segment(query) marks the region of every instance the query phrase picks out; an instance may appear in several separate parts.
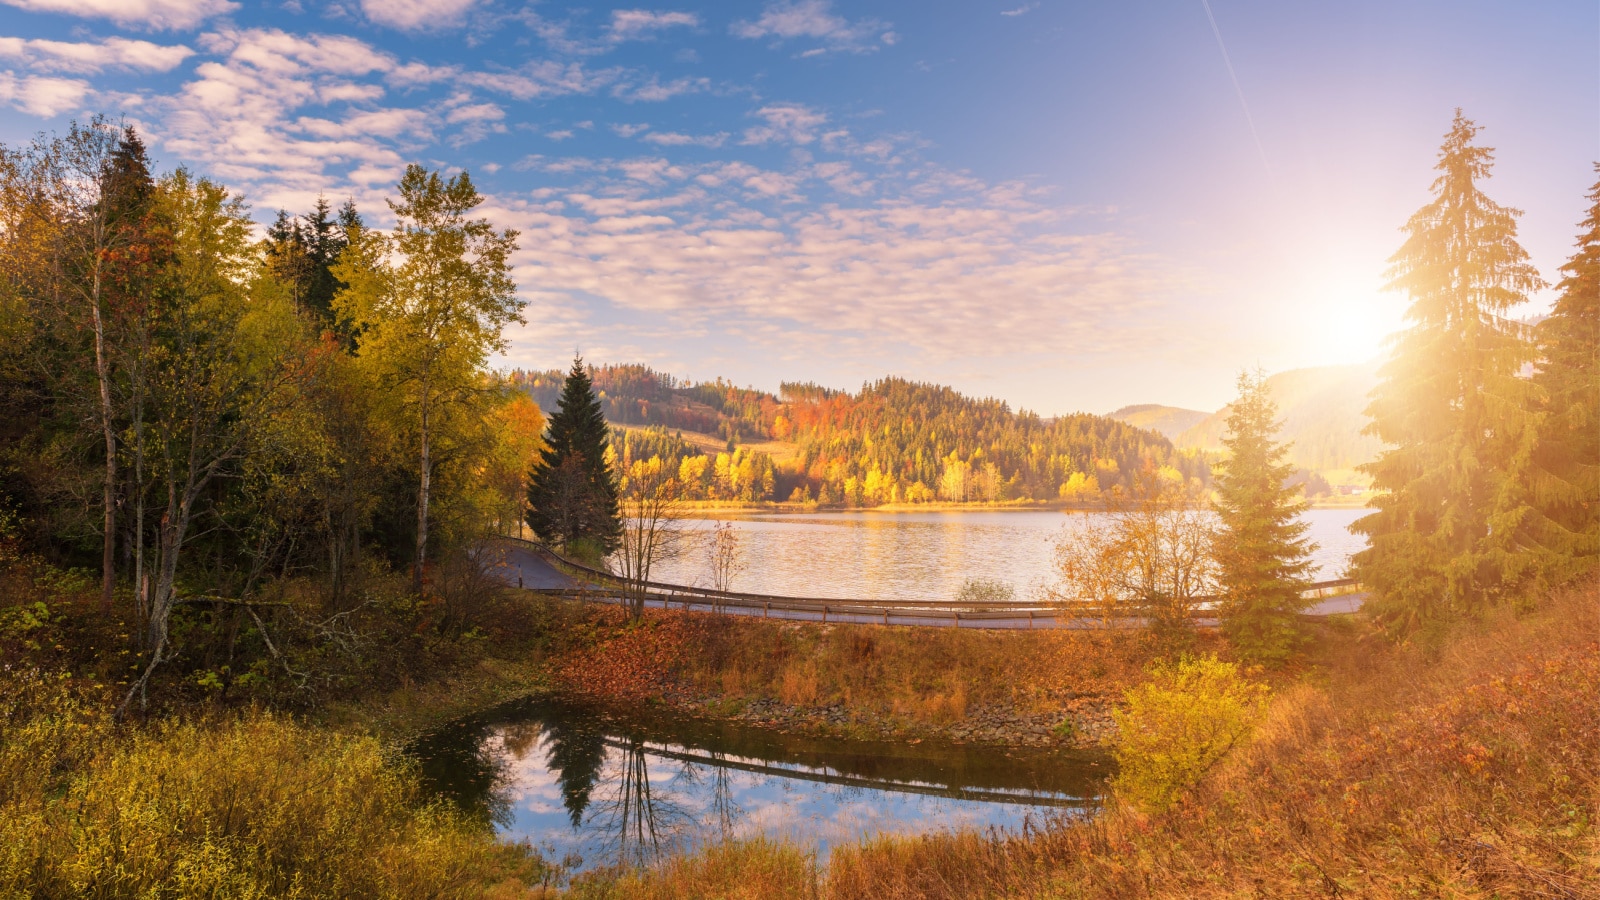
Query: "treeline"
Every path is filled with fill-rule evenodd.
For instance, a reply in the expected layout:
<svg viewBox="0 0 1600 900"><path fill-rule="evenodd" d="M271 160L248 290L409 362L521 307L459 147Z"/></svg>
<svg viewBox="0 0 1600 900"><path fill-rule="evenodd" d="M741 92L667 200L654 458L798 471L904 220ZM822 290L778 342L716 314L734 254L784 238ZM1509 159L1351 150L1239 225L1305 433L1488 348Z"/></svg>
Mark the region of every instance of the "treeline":
<svg viewBox="0 0 1600 900"><path fill-rule="evenodd" d="M803 492L815 489L820 501L864 505L894 502L1044 500L1092 501L1133 488L1144 472L1164 470L1184 481L1208 479L1208 471L1199 456L1177 452L1165 437L1100 416L1075 414L1048 421L1030 412L1015 413L1001 400L968 398L948 387L889 378L867 385L857 394L822 392L811 386L784 385L784 406L772 423L773 436L797 443Z"/></svg>
<svg viewBox="0 0 1600 900"><path fill-rule="evenodd" d="M1080 414L1047 420L1028 412L1015 413L1002 400L969 398L948 387L890 378L868 384L855 394L808 384L783 384L777 396L723 382L686 383L641 365L611 365L592 369L608 421L649 427L616 435L613 446L625 472L630 463L656 457L678 472L692 499L819 502L828 505L871 506L890 503L1035 501L1056 500L1091 503L1130 490L1152 471L1183 481L1209 482L1209 470L1201 454L1180 452L1158 434L1100 416ZM543 409L553 409L564 375L555 371L511 373L510 382L526 390ZM715 435L727 442L727 452L708 457L672 431ZM778 458L740 445L746 440L792 442L794 457Z"/></svg>
<svg viewBox="0 0 1600 900"><path fill-rule="evenodd" d="M243 200L222 184L180 169L157 176L137 133L97 120L21 147L0 147L0 513L8 534L55 565L99 572L102 606L131 615L135 645L150 666L188 651L216 672L247 644L261 651L265 595L295 580L318 587L323 614L335 616L367 601L362 584L374 572L408 568L418 596L446 556L487 531L516 529L525 507L524 481L544 425L538 407L487 369L488 355L504 347L502 329L520 310L507 265L515 237L471 216L480 198L465 174L448 179L413 165L398 185L392 232L369 228L352 203L335 215L326 202L298 217L283 213L260 240ZM441 607L429 613L436 628L463 627L455 611ZM174 613L179 608L207 610L204 623L184 618L181 647Z"/></svg>

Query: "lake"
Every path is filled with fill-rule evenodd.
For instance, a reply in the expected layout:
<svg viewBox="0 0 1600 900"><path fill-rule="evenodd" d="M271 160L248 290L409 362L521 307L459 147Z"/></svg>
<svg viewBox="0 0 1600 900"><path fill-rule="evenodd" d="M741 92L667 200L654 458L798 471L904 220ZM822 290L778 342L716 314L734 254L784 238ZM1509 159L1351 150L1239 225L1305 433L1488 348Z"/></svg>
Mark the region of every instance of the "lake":
<svg viewBox="0 0 1600 900"><path fill-rule="evenodd" d="M626 717L567 701L539 699L511 703L449 724L419 739L411 748L428 786L492 825L504 839L529 841L549 859L576 871L619 863L639 864L710 842L758 836L793 839L826 855L829 847L875 834L999 828L1013 832L1055 816L1082 816L1096 808L1111 761L1091 752L841 740L788 734L737 724L641 713Z"/></svg>
<svg viewBox="0 0 1600 900"><path fill-rule="evenodd" d="M1055 581L1053 543L1071 517L1105 517L1106 513L1027 510L956 510L893 512L864 510L805 513L730 512L697 514L687 528L702 537L719 518L734 524L746 569L733 580L732 589L744 592L847 599L952 600L966 578L985 577L1009 583L1020 600L1033 599L1044 586ZM1362 547L1364 539L1349 532L1349 524L1366 513L1364 509L1315 509L1304 512L1309 539L1319 546L1313 555L1319 581L1343 577L1350 555ZM656 581L706 587L711 586L708 541L688 541L678 558L659 562L651 575Z"/></svg>

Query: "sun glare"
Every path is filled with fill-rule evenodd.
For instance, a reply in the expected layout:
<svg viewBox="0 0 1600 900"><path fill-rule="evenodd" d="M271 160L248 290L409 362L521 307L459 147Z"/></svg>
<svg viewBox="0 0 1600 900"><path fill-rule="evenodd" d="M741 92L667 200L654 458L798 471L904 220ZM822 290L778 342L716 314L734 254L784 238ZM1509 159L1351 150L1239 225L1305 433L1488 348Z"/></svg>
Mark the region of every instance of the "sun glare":
<svg viewBox="0 0 1600 900"><path fill-rule="evenodd" d="M1404 297L1382 289L1381 272L1354 253L1329 259L1314 268L1305 281L1298 324L1305 364L1318 365L1357 363L1373 359L1379 354L1388 335L1402 327Z"/></svg>

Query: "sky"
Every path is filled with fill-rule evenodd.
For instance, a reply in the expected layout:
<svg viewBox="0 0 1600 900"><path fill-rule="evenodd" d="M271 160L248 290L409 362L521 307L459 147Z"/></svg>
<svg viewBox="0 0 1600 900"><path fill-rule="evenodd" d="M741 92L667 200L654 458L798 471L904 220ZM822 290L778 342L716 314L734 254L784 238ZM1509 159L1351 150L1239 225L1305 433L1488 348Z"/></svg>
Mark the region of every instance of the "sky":
<svg viewBox="0 0 1600 900"><path fill-rule="evenodd" d="M499 367L559 368L579 349L590 362L643 362L687 380L724 379L768 390L796 380L849 389L887 375L944 383L1047 415L1156 402L1212 411L1230 400L1238 371L1366 362L1401 323L1405 297L1381 289L1405 219L1427 201L1437 149L1457 107L1482 126L1481 141L1497 150L1490 198L1522 210L1521 240L1548 281L1571 253L1600 151L1600 9L1595 2L1128 0L1112 3L792 0L587 6L502 0L0 0L0 142L16 145L99 112L139 128L161 170L184 165L243 194L258 221L351 197L372 223L389 224L385 201L407 163L470 173L492 221L520 232L514 272L526 307ZM1553 300L1546 289L1519 312L1534 316Z"/></svg>

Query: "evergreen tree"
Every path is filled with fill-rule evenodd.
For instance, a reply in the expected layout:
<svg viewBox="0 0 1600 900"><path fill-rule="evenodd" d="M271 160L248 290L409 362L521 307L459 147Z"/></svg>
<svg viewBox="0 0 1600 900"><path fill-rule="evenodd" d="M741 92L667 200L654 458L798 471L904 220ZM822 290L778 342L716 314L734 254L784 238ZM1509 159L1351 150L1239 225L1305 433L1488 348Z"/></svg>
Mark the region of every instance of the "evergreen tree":
<svg viewBox="0 0 1600 900"><path fill-rule="evenodd" d="M1535 502L1543 516L1544 543L1553 553L1550 575L1557 579L1593 566L1600 551L1600 370L1595 365L1600 346L1600 186L1598 182L1588 196L1593 202L1581 228L1577 252L1561 270L1566 276L1558 286L1561 293L1549 317L1540 323L1537 332L1541 362L1535 381L1545 393L1545 417L1541 425L1536 457Z"/></svg>
<svg viewBox="0 0 1600 900"><path fill-rule="evenodd" d="M348 236L352 228L361 226L361 220L352 203L347 203L336 221L326 200L320 196L313 212L299 217L291 217L286 211L280 210L274 223L267 231L266 252L270 270L290 288L296 306L312 312L322 324L332 324L334 298L346 285L332 273L348 243Z"/></svg>
<svg viewBox="0 0 1600 900"><path fill-rule="evenodd" d="M1239 395L1231 407L1224 444L1230 454L1217 480L1215 508L1221 523L1214 549L1223 596L1222 629L1244 655L1265 661L1279 661L1291 652L1300 639L1295 617L1308 603L1301 597L1313 547L1303 538L1309 524L1298 518L1305 505L1298 486L1289 484L1296 469L1284 460L1288 447L1273 440L1280 425L1263 373L1241 373L1238 380Z"/></svg>
<svg viewBox="0 0 1600 900"><path fill-rule="evenodd" d="M1363 467L1378 491L1374 511L1351 526L1368 537L1368 547L1354 557L1357 575L1374 594L1378 612L1393 626L1407 630L1475 609L1506 594L1527 577L1534 558L1528 551L1529 496L1523 483L1533 448L1532 384L1518 373L1534 358L1527 328L1505 316L1543 283L1516 239L1517 210L1497 205L1480 191L1477 183L1489 176L1493 151L1473 144L1478 127L1458 112L1439 155L1433 200L1408 220L1404 244L1391 260L1390 287L1409 293L1408 328L1396 336L1367 411L1372 420L1367 430L1388 445L1377 460Z"/></svg>
<svg viewBox="0 0 1600 900"><path fill-rule="evenodd" d="M546 542L591 558L606 556L616 549L622 536L617 483L605 454L610 436L598 396L580 356L576 358L564 384L557 410L550 418L545 437L546 446L530 472L528 492L529 508L526 521L538 536Z"/></svg>

